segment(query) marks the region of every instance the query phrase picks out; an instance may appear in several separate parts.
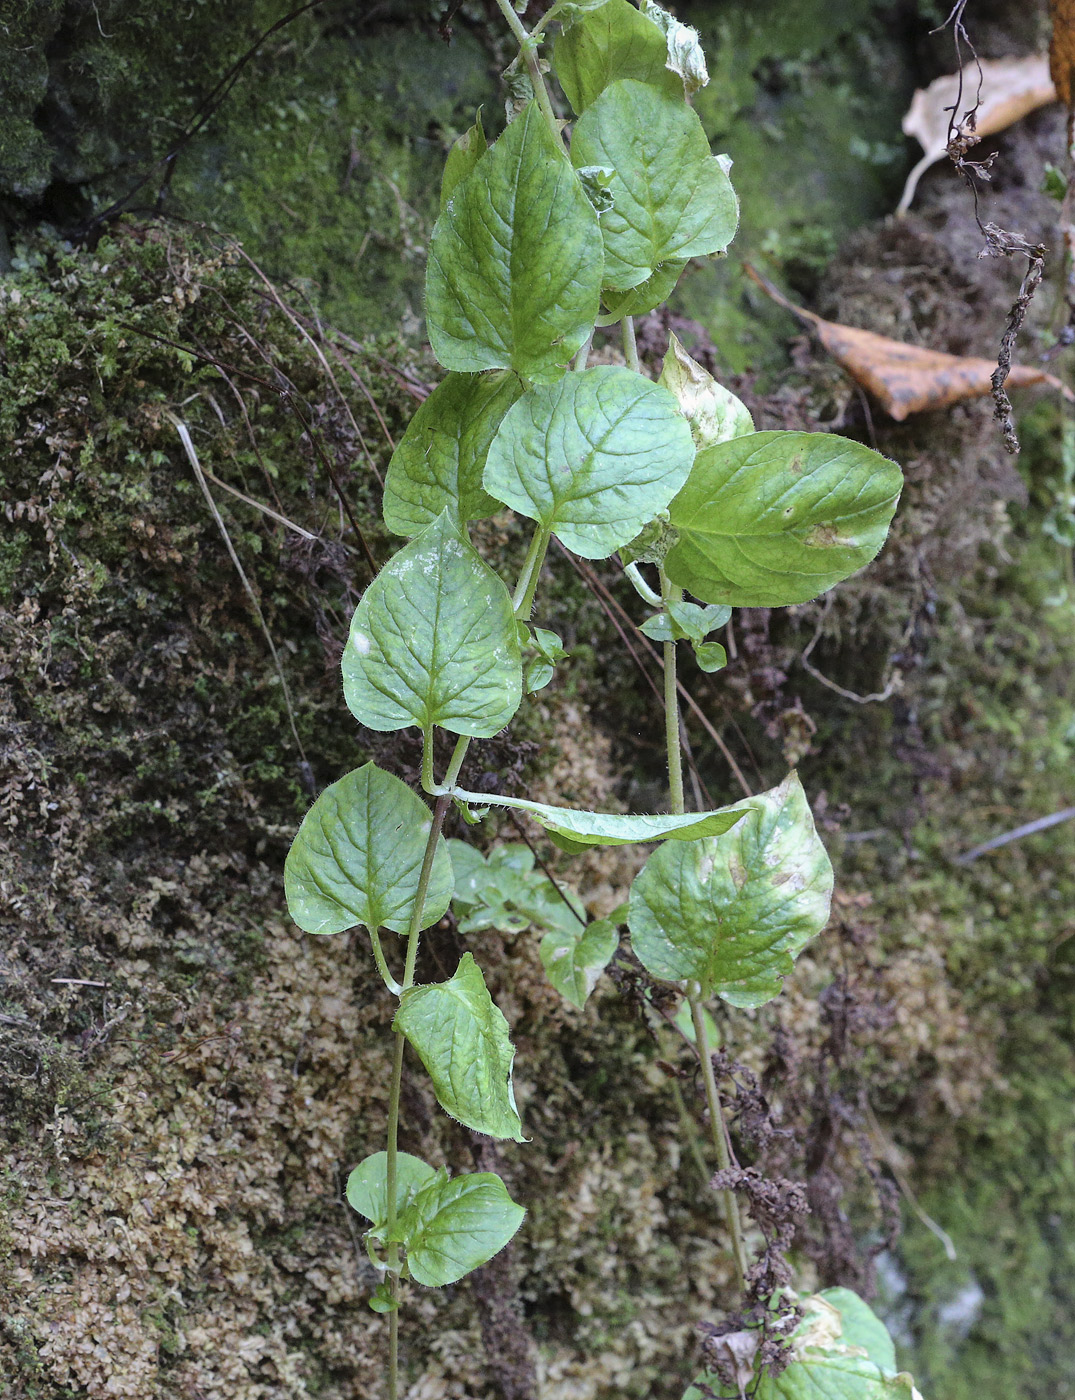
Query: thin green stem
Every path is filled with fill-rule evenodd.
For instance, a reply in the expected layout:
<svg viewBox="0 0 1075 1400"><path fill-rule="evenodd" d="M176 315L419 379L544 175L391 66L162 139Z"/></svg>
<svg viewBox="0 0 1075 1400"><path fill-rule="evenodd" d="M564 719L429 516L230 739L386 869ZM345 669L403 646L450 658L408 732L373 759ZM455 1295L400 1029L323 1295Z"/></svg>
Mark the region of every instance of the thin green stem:
<svg viewBox="0 0 1075 1400"><path fill-rule="evenodd" d="M538 106L557 142L561 139L560 127L552 107L550 96L541 71L536 42L519 19L510 0L497 0L498 5L513 35L519 44L520 50L528 69Z"/></svg>
<svg viewBox="0 0 1075 1400"><path fill-rule="evenodd" d="M681 722L678 700L676 642L673 640L663 643L664 702L667 757L670 788L670 798L673 813L680 814L685 811L685 799L683 782L682 749L680 726ZM660 571L661 600L663 604L679 601L682 597L682 589L669 583L662 567Z"/></svg>
<svg viewBox="0 0 1075 1400"><path fill-rule="evenodd" d="M395 995L399 995L402 989L401 985L394 979L388 966L380 939L379 930L370 930L370 938L376 964L388 989Z"/></svg>
<svg viewBox="0 0 1075 1400"><path fill-rule="evenodd" d="M550 531L538 527L534 533L512 601L516 617L523 621L529 620L541 572L551 535Z"/></svg>
<svg viewBox="0 0 1075 1400"><path fill-rule="evenodd" d="M621 318L621 322L624 352L627 366L636 373L640 373L641 369L636 340L633 317L628 315Z"/></svg>
<svg viewBox="0 0 1075 1400"><path fill-rule="evenodd" d="M573 361L572 368L574 372L581 372L585 370L587 366L589 355L591 351L595 331L595 327L590 332L588 337L577 353Z"/></svg>
<svg viewBox="0 0 1075 1400"><path fill-rule="evenodd" d="M711 1135L720 1169L724 1170L732 1165L722 1105L712 1064L712 1051L709 1044L699 987L694 983L688 996L709 1111ZM731 1242L739 1289L743 1293L748 1265L737 1199L732 1189L724 1189L719 1193Z"/></svg>
<svg viewBox="0 0 1075 1400"><path fill-rule="evenodd" d="M663 607L663 599L651 588L642 575L636 563L630 563L623 568L626 575L640 597L651 606L659 609Z"/></svg>

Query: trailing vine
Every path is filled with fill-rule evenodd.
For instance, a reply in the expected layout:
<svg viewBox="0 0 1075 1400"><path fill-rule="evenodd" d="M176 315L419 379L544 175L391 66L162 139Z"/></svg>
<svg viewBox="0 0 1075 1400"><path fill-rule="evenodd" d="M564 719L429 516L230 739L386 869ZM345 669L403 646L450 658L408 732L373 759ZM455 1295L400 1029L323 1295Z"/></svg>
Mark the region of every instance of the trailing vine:
<svg viewBox="0 0 1075 1400"><path fill-rule="evenodd" d="M658 383L641 372L632 319L663 303L690 258L722 254L735 234L739 212L726 157L714 156L687 97L709 79L696 33L650 0L557 0L529 33L517 5L496 1L520 49L508 76L508 127L491 145L479 118L449 153L427 269L428 338L447 375L414 416L389 465L383 507L387 527L407 540L367 589L354 615L342 663L345 703L362 724L377 731L420 730L422 796L370 762L330 785L305 817L285 865L288 909L303 930L325 936L362 926L388 993L397 1000L385 1146L351 1171L346 1197L369 1224L365 1246L382 1279L369 1304L389 1317L386 1395L400 1394L398 1323L404 1281L440 1288L492 1259L521 1228L526 1214L493 1171L453 1176L398 1148L402 1069L408 1044L426 1069L441 1108L468 1128L496 1139L527 1141L512 1087L511 1031L469 950L446 982L415 983L419 937L454 904L461 929L542 927L541 960L555 989L581 1007L628 929L633 953L663 996L684 1003L676 1024L695 1047L705 1088L715 1181L748 1325L707 1340L705 1369L687 1395L899 1397L914 1393L882 1325L856 1295L840 1289L800 1299L776 1257L798 1198L794 1183L764 1183L789 1197L773 1204L733 1159L710 1039L708 1001L753 1009L777 997L798 953L828 922L833 874L798 776L722 808L687 810L676 656L685 643L705 671L720 671L728 658L716 635L737 607L780 607L809 601L867 564L881 548L901 490L900 469L865 446L828 434L756 432L748 411L672 339ZM640 631L663 649L669 813L602 814L459 787L470 742L494 737L567 658L560 637L532 622L551 540L584 561L617 557L650 613ZM621 910L591 923L577 898L555 885L523 844L502 845L488 856L441 833L452 805L473 823L493 806L528 815L562 851L642 842L655 846ZM530 544L512 591L475 551L467 526L507 508L532 524ZM595 328L620 323L626 365L587 366ZM553 31L552 66L574 114L567 149L540 51ZM752 1262L735 1195L743 1190L769 1243ZM450 761L438 776L434 740L438 728L456 739Z"/></svg>

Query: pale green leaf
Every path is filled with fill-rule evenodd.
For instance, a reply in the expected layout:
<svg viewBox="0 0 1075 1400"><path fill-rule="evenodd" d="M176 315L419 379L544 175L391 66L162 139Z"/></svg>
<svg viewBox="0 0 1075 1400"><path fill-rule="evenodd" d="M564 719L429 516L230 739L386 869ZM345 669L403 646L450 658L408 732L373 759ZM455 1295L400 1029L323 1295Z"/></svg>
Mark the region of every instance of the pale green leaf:
<svg viewBox="0 0 1075 1400"><path fill-rule="evenodd" d="M712 154L697 115L682 100L630 79L612 83L579 119L572 138L571 159L577 165L603 165L615 170L610 186L614 207L600 218L605 254L604 285L626 290L643 284L663 262L723 252L734 237L738 222L738 202L724 168Z"/></svg>
<svg viewBox="0 0 1075 1400"><path fill-rule="evenodd" d="M664 565L670 579L705 601L741 606L781 606L808 601L865 566L881 549L900 494L902 476L898 466L867 447L840 437L822 433L764 432L736 438L699 452L689 480L669 507L670 520L680 539L667 555Z"/></svg>
<svg viewBox="0 0 1075 1400"><path fill-rule="evenodd" d="M346 1188L347 1200L352 1207L376 1226L380 1226L386 1221L388 1212L387 1171L387 1152L381 1151L369 1156L349 1173ZM397 1156L396 1175L396 1207L399 1212L407 1205L419 1189L436 1175L436 1169L411 1154L399 1152Z"/></svg>
<svg viewBox="0 0 1075 1400"><path fill-rule="evenodd" d="M705 57L697 30L682 23L654 0L641 0L641 12L661 29L666 39L666 61L668 68L682 80L683 90L688 96L707 84L709 76Z"/></svg>
<svg viewBox="0 0 1075 1400"><path fill-rule="evenodd" d="M524 390L519 377L509 370L480 375L449 374L414 414L390 461L385 482L383 513L386 524L395 534L412 536L429 526L446 507L461 521L477 520L495 514L501 505L482 489L482 477L488 449L504 415Z"/></svg>
<svg viewBox="0 0 1075 1400"><path fill-rule="evenodd" d="M368 588L354 614L342 664L345 699L354 716L369 728L386 732L414 725L424 730L435 724L461 736L490 737L505 726L518 708L522 691L521 657L512 602L502 581L484 562L446 511L415 539L399 551Z"/></svg>
<svg viewBox="0 0 1075 1400"><path fill-rule="evenodd" d="M290 915L305 932L333 935L360 924L373 931L383 926L400 933L408 931L431 823L431 813L423 801L397 778L368 763L326 788L303 820L285 862L285 890ZM443 917L453 891L452 870L445 842L439 838L420 926L425 929Z"/></svg>
<svg viewBox="0 0 1075 1400"><path fill-rule="evenodd" d="M663 642L686 640L699 643L712 631L725 625L730 619L732 610L726 606L710 605L703 607L687 602L679 601L668 603L665 610L648 619L640 628L641 632L652 640Z"/></svg>
<svg viewBox="0 0 1075 1400"><path fill-rule="evenodd" d="M726 667L727 663L727 654L723 645L715 642L701 642L694 644L693 648L696 660L701 670L707 673L714 673Z"/></svg>
<svg viewBox="0 0 1075 1400"><path fill-rule="evenodd" d="M443 213L455 189L473 170L478 161L488 148L479 108L475 123L454 142L448 153L442 178L439 212Z"/></svg>
<svg viewBox="0 0 1075 1400"><path fill-rule="evenodd" d="M508 1023L489 995L481 970L468 951L462 958L454 976L446 982L410 988L403 993L392 1028L405 1035L430 1074L438 1101L448 1114L474 1130L498 1138L524 1141L511 1083L511 1070L515 1052L509 1037Z"/></svg>
<svg viewBox="0 0 1075 1400"><path fill-rule="evenodd" d="M525 1210L512 1200L502 1180L495 1173L478 1173L449 1178L443 1169L419 1191L401 1215L392 1237L404 1243L409 1274L419 1283L437 1288L457 1281L491 1259L515 1236L525 1216Z"/></svg>
<svg viewBox="0 0 1075 1400"><path fill-rule="evenodd" d="M698 450L754 432L754 424L749 412L738 398L718 382L695 360L688 354L674 333L670 333L669 348L665 356L659 382L675 396L682 412L689 422Z"/></svg>
<svg viewBox="0 0 1075 1400"><path fill-rule="evenodd" d="M628 315L639 316L646 314L664 302L670 296L687 264L686 259L673 259L661 263L643 283L626 291L619 291L613 288L604 288L602 294L602 301L606 314L601 323L619 320Z"/></svg>
<svg viewBox="0 0 1075 1400"><path fill-rule="evenodd" d="M833 882L832 867L817 832L798 776L792 774L778 787L737 804L744 818L727 833L691 842L667 843L653 854L632 885L628 923L635 953L653 977L671 981L693 980L731 1004L742 1007L760 1006L780 994L783 977L793 970L795 957L828 921Z"/></svg>
<svg viewBox="0 0 1075 1400"><path fill-rule="evenodd" d="M679 100L683 97L683 85L667 68L668 50L665 36L660 27L625 0L609 0L599 8L566 24L554 47L554 65L557 76L575 112L581 115L613 80L628 78L656 85Z"/></svg>
<svg viewBox="0 0 1075 1400"><path fill-rule="evenodd" d="M587 338L598 314L603 271L599 220L561 145L549 130L536 104L530 103L454 192L432 233L428 263L426 309L430 341L437 357L447 369L468 372L504 367L537 382L556 381Z"/></svg>
<svg viewBox="0 0 1075 1400"><path fill-rule="evenodd" d="M539 930L562 929L581 932L586 920L585 908L574 893L562 884L557 888L545 874L534 870L534 854L523 843L508 843L493 850L487 860L466 843L454 839L447 842L455 875L454 907L458 917L460 932L465 934L492 927L504 933L517 934L531 927Z"/></svg>
<svg viewBox="0 0 1075 1400"><path fill-rule="evenodd" d="M514 797L459 791L458 796L468 802L502 806L525 811L546 830L551 840L562 849L574 853L591 846L611 846L669 840L676 842L693 841L701 837L725 832L743 818L746 808L741 805L701 813L628 815L610 814L552 806Z"/></svg>
<svg viewBox="0 0 1075 1400"><path fill-rule="evenodd" d="M579 1008L584 1006L600 975L616 951L619 941L617 927L608 920L598 920L584 927L577 922L573 927L547 931L541 942L538 954L551 984L568 1002Z"/></svg>
<svg viewBox="0 0 1075 1400"><path fill-rule="evenodd" d="M666 507L689 473L695 450L690 430L670 393L625 367L603 366L568 376L555 385L534 387L509 409L489 450L483 479L487 492L555 534L567 548L588 559L604 558L634 537L645 523Z"/></svg>

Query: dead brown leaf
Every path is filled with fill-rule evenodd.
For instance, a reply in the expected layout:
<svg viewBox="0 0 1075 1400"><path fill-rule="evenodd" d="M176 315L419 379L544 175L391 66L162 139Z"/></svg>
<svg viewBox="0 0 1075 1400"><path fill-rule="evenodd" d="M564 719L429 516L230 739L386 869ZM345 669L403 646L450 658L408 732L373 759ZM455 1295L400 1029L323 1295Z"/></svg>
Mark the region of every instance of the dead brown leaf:
<svg viewBox="0 0 1075 1400"><path fill-rule="evenodd" d="M998 363L983 358L958 356L897 341L868 331L831 322L789 301L778 289L748 264L743 264L747 273L771 298L812 329L830 355L868 392L895 421L904 421L910 414L938 410L970 398L988 396L992 391L992 377ZM1059 390L1068 401L1075 401L1075 394L1052 374L1027 366L1012 366L1005 382L1019 388L1042 383Z"/></svg>
<svg viewBox="0 0 1075 1400"><path fill-rule="evenodd" d="M1049 70L1059 99L1070 111L1073 107L1075 63L1075 0L1050 0L1050 13L1052 20L1052 30L1049 55Z"/></svg>
<svg viewBox="0 0 1075 1400"><path fill-rule="evenodd" d="M980 102L978 65L972 62L962 69L962 92L960 96L960 73L940 77L924 89L917 90L901 125L905 134L918 139L925 153L909 174L896 213L903 214L909 208L922 173L947 153L951 121L965 135L968 130L979 137L999 132L1037 108L1057 100L1058 89L1050 75L1050 59L1042 56L981 61L981 83ZM1057 10L1070 11L1075 19L1075 0L1055 0ZM977 104L973 127L962 125L966 115ZM1071 46L1070 60L1075 60L1075 31L1069 30ZM953 110L957 103L962 110Z"/></svg>

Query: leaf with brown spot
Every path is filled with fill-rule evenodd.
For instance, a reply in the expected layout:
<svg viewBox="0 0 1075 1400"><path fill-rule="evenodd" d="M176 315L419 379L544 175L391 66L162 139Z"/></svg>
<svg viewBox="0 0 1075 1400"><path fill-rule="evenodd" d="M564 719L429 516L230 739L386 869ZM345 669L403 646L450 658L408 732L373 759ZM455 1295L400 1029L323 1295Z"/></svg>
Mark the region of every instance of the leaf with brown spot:
<svg viewBox="0 0 1075 1400"><path fill-rule="evenodd" d="M1003 130L1032 111L1056 100L1059 87L1050 76L1050 57L1034 56L981 61L981 94L977 64L968 64L962 71L962 94L960 90L960 74L943 75L924 89L916 90L901 125L905 134L918 140L925 153L909 174L896 212L901 215L910 207L919 179L926 169L947 153L951 124L961 127L968 112L976 107L973 131L980 138ZM1057 13L1063 11L1075 18L1075 0L1055 0ZM1075 59L1075 32L1067 22L1068 62Z"/></svg>
<svg viewBox="0 0 1075 1400"><path fill-rule="evenodd" d="M939 410L971 398L990 395L996 361L983 358L959 356L894 340L865 330L831 322L791 302L778 289L748 264L743 264L747 273L771 298L811 329L831 356L868 392L895 421L902 421L912 414ZM1068 401L1075 401L1074 393L1052 374L1029 366L1013 366L1005 383L1020 388L1042 383L1060 391Z"/></svg>
<svg viewBox="0 0 1075 1400"><path fill-rule="evenodd" d="M1052 29L1049 56L1049 71L1059 99L1070 111L1074 107L1075 85L1072 78L1075 73L1075 0L1050 0L1050 14L1052 21Z"/></svg>

